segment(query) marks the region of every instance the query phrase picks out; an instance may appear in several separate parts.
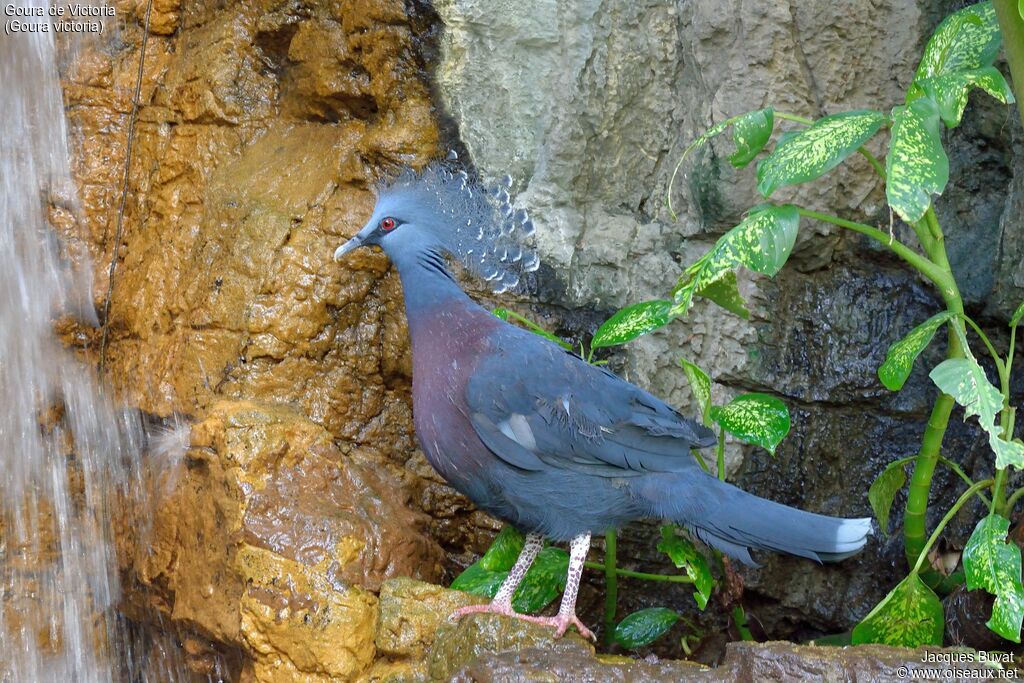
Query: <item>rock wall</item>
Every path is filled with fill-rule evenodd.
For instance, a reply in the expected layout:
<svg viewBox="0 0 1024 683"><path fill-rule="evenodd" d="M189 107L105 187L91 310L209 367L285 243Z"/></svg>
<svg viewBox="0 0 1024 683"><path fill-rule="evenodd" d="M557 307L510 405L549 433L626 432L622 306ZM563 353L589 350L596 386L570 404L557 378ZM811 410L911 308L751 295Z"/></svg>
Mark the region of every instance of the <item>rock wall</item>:
<svg viewBox="0 0 1024 683"><path fill-rule="evenodd" d="M133 613L141 620L166 617L182 635L195 668L269 680L348 678L369 666L379 582L398 573L438 581L480 552L497 526L441 483L415 448L409 399L410 363L399 281L381 255L360 251L341 269L330 258L334 248L361 225L373 202L370 184L381 165L423 162L452 146L486 176L510 174L536 221L545 268L530 297L513 302L560 332L585 333L618 306L666 294L679 272L758 200L750 172L735 172L725 160L729 143L712 144L681 170L671 194L677 217L663 203L676 160L693 136L728 116L765 105L806 116L898 103L926 36L950 7L937 0L774 4L724 9L720 2L588 0L528 3L437 0L432 7L395 0L260 0L245 4L154 0L133 138L128 133L147 5L129 0L116 6L125 23L115 41L91 49L68 70L65 86L82 206L58 211L67 239L83 241L93 256L97 308L104 309L111 258L117 253L105 349L98 330L67 325L65 338L98 362L122 398L157 417L183 414L196 424L196 448L162 477L148 546L122 548ZM920 371L898 397L885 393L873 376L887 344L938 306L929 288L862 240L805 221L793 262L777 280L741 278L756 314L749 323L701 302L687 320L633 344L612 359L615 370L685 409L691 400L676 359L684 355L712 372L719 401L747 388L775 391L790 405L795 428L775 459L730 444L729 465L744 487L787 503L829 513L867 514L866 488L887 461L914 451L933 389ZM975 96L963 128L948 136L955 178L939 214L951 234L952 256L974 310L996 323L1024 293L1021 263L1021 134L1015 117ZM771 557L762 570L747 572L748 604L772 637L798 638L848 628L894 581L902 566L900 543L880 537L859 557L836 568ZM881 186L856 158L825 180L793 194L803 205L887 225ZM655 603L693 611L690 593L631 584L621 592L624 612ZM658 567L651 525L637 525L620 537L623 563ZM948 451L976 475L988 459L970 431L955 422ZM597 624L600 582L582 590L586 621ZM329 645L353 625L351 651L331 652ZM714 616L709 656L721 651L722 629ZM956 483L937 477L937 495L948 500ZM125 205L121 208L125 158L131 145ZM347 484L336 494L319 479Z"/></svg>

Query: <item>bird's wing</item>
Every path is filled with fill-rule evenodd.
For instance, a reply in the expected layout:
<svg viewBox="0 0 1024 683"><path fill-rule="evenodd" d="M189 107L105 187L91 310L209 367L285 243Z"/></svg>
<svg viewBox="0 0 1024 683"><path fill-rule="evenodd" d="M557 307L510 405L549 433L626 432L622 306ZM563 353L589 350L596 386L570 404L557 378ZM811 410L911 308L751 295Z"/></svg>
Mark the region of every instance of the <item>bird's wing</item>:
<svg viewBox="0 0 1024 683"><path fill-rule="evenodd" d="M509 338L507 329L502 329L502 344L496 344L478 363L466 387L466 399L474 429L486 446L498 457L521 470L539 470L549 467L583 470L599 476L618 477L647 473L680 471L695 465L690 449L714 445L715 435L707 428L683 416L661 400L604 369L586 363L549 342L517 329Z"/></svg>

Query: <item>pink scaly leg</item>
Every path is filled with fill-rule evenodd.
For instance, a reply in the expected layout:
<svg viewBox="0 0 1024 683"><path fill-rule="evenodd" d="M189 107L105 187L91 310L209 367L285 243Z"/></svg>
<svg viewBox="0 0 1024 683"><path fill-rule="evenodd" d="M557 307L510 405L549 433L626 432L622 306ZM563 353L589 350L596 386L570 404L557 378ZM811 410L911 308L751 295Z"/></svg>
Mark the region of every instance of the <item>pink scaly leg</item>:
<svg viewBox="0 0 1024 683"><path fill-rule="evenodd" d="M495 595L491 603L484 605L474 605L461 608L455 611L452 615L455 619L474 613L496 613L508 616L519 616L512 608L512 598L516 589L522 581L537 555L543 547L544 542L542 535L530 533L526 537L524 546L513 567Z"/></svg>
<svg viewBox="0 0 1024 683"><path fill-rule="evenodd" d="M570 546L570 558L565 589L558 614L553 617L541 617L518 614L511 607L511 596L534 559L542 544L538 537L539 545L524 562L532 535L527 537L527 544L509 575L490 604L464 607L452 614L456 619L471 613L496 613L555 628L555 637L562 637L570 625L575 626L581 635L592 640L596 640L595 636L575 615L575 606L586 557L589 551L591 537L588 532L572 539ZM509 588L509 584L520 565L524 565L514 583Z"/></svg>

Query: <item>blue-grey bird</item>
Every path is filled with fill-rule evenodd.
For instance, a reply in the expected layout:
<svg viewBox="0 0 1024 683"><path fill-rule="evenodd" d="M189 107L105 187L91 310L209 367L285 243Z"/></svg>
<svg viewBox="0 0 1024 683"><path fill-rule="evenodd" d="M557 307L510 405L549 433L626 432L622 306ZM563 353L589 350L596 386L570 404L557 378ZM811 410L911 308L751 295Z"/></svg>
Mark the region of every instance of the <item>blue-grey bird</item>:
<svg viewBox="0 0 1024 683"><path fill-rule="evenodd" d="M747 549L771 550L821 561L836 561L861 550L872 527L869 519L843 519L806 512L751 495L702 471L690 450L715 445L715 434L646 391L528 331L502 321L466 296L450 272L446 258L450 255L501 291L517 284L520 272L536 269L538 257L524 243L534 227L524 211L511 208L508 192L509 179L489 189L441 163L417 173L407 171L379 189L374 213L362 229L334 253L336 261L360 246L379 245L397 268L403 288L413 356L413 405L416 434L429 462L449 483L483 510L527 533L524 550L491 604L462 609L456 615L482 611L500 613L554 626L559 636L572 624L585 636L594 637L575 615L576 595L591 536L642 518L667 519L682 525L706 543L747 564L754 564ZM546 539L570 542L569 576L557 617L528 617L514 613L510 598Z"/></svg>

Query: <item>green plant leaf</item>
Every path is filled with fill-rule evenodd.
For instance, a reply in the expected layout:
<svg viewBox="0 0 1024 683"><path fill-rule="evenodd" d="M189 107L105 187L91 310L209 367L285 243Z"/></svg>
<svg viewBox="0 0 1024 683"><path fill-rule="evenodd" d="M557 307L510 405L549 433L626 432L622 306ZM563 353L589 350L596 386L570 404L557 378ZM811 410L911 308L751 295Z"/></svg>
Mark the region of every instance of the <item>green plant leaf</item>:
<svg viewBox="0 0 1024 683"><path fill-rule="evenodd" d="M1015 101L1009 85L1001 73L993 65L978 69L943 74L928 79L918 84L926 95L934 99L938 106L940 116L948 128L953 128L959 125L968 100L969 91L978 87L1005 104L1009 104Z"/></svg>
<svg viewBox="0 0 1024 683"><path fill-rule="evenodd" d="M868 493L869 502L883 532L887 537L889 534L889 516L893 502L896 496L906 483L905 463L902 459L888 465L879 475L870 486Z"/></svg>
<svg viewBox="0 0 1024 683"><path fill-rule="evenodd" d="M1012 465L1019 469L1024 469L1024 446L1016 440L1006 440L996 435L989 433L990 446L993 450L996 456L996 468L1003 468Z"/></svg>
<svg viewBox="0 0 1024 683"><path fill-rule="evenodd" d="M1019 324L1024 317L1024 301L1018 307L1012 316L1010 321L1010 325L1015 326ZM1024 2L1024 0L1020 1Z"/></svg>
<svg viewBox="0 0 1024 683"><path fill-rule="evenodd" d="M957 315L949 311L943 311L917 326L901 339L890 346L885 360L878 370L878 375L883 385L892 391L899 391L903 386L911 372L915 361L920 354L931 342L938 328Z"/></svg>
<svg viewBox="0 0 1024 683"><path fill-rule="evenodd" d="M926 46L914 78L915 82L919 83L936 76L990 66L996 57L1001 41L1001 35L992 2L981 2L964 8L950 15L939 24Z"/></svg>
<svg viewBox="0 0 1024 683"><path fill-rule="evenodd" d="M949 173L949 162L939 135L939 109L931 97L922 97L906 105L893 109L893 124L889 150L886 161L886 194L889 205L905 222L914 223L921 219L931 204L931 195L942 193L948 181Z"/></svg>
<svg viewBox="0 0 1024 683"><path fill-rule="evenodd" d="M662 607L652 607L635 612L624 618L615 628L613 638L626 649L635 649L649 644L667 632L679 619L680 615L673 610Z"/></svg>
<svg viewBox="0 0 1024 683"><path fill-rule="evenodd" d="M987 623L990 629L1007 639L1019 643L1024 612L1024 588L1021 581L1021 550L1014 542L1007 543L1009 520L999 515L992 514L980 520L963 550L963 560L967 589L972 590L981 588L996 596L991 618Z"/></svg>
<svg viewBox="0 0 1024 683"><path fill-rule="evenodd" d="M623 344L664 326L672 319L672 302L661 300L653 300L632 305L620 310L602 324L594 334L592 342L592 348L599 348Z"/></svg>
<svg viewBox="0 0 1024 683"><path fill-rule="evenodd" d="M746 320L750 319L750 313L738 289L736 272L731 270L726 272L719 278L708 283L698 291L697 295L707 299Z"/></svg>
<svg viewBox="0 0 1024 683"><path fill-rule="evenodd" d="M955 401L965 409L965 419L976 415L981 425L986 431L991 432L998 412L1002 409L1003 397L999 390L990 383L982 368L971 355L964 358L949 359L936 366L929 375L935 384L945 393L953 397Z"/></svg>
<svg viewBox="0 0 1024 683"><path fill-rule="evenodd" d="M565 551L554 547L546 547L540 552L513 596L513 608L520 613L534 613L543 609L560 595L565 587L569 556Z"/></svg>
<svg viewBox="0 0 1024 683"><path fill-rule="evenodd" d="M673 291L675 304L671 311L671 315L685 315L691 306L694 296L722 278L735 268L742 266L759 273L774 276L787 260L795 243L799 222L799 213L794 205L767 205L749 213L741 223L724 234L709 251L686 269Z"/></svg>
<svg viewBox="0 0 1024 683"><path fill-rule="evenodd" d="M773 108L767 108L747 113L733 124L733 138L736 148L735 152L729 156L730 163L737 168L741 168L749 164L765 146L770 138L773 129L774 119Z"/></svg>
<svg viewBox="0 0 1024 683"><path fill-rule="evenodd" d="M682 357L679 362L682 367L694 397L699 407L703 423L707 425L709 417L709 413L711 406L711 381L709 376L697 365Z"/></svg>
<svg viewBox="0 0 1024 683"><path fill-rule="evenodd" d="M1024 0L1019 0L1018 3L1018 10L1020 15L1023 20L1024 18Z"/></svg>
<svg viewBox="0 0 1024 683"><path fill-rule="evenodd" d="M480 566L487 571L510 571L524 546L524 536L512 526L505 524L479 562Z"/></svg>
<svg viewBox="0 0 1024 683"><path fill-rule="evenodd" d="M816 179L834 168L871 138L885 123L885 115L878 111L859 110L825 116L797 134L779 142L772 153L759 164L757 169L758 189L764 197L769 197L779 187L801 183Z"/></svg>
<svg viewBox="0 0 1024 683"><path fill-rule="evenodd" d="M710 413L711 418L729 433L747 443L763 447L773 455L778 445L790 430L790 416L784 403L776 397L761 393L746 393L738 396L724 406L713 406Z"/></svg>
<svg viewBox="0 0 1024 683"><path fill-rule="evenodd" d="M487 570L480 566L479 560L466 568L451 584L451 589L466 592L491 598L496 594L501 584L507 576L507 571L496 572Z"/></svg>
<svg viewBox="0 0 1024 683"><path fill-rule="evenodd" d="M852 644L881 643L896 646L915 647L926 645L942 645L944 630L944 615L942 605L935 593L923 583L916 573L911 573L896 586L854 629L852 635Z"/></svg>
<svg viewBox="0 0 1024 683"><path fill-rule="evenodd" d="M689 577L693 579L695 591L694 598L699 608L704 611L715 583L704 555L700 553L691 541L678 535L673 525L666 525L661 527L661 539L657 545L657 551L665 553L677 568L684 569Z"/></svg>

